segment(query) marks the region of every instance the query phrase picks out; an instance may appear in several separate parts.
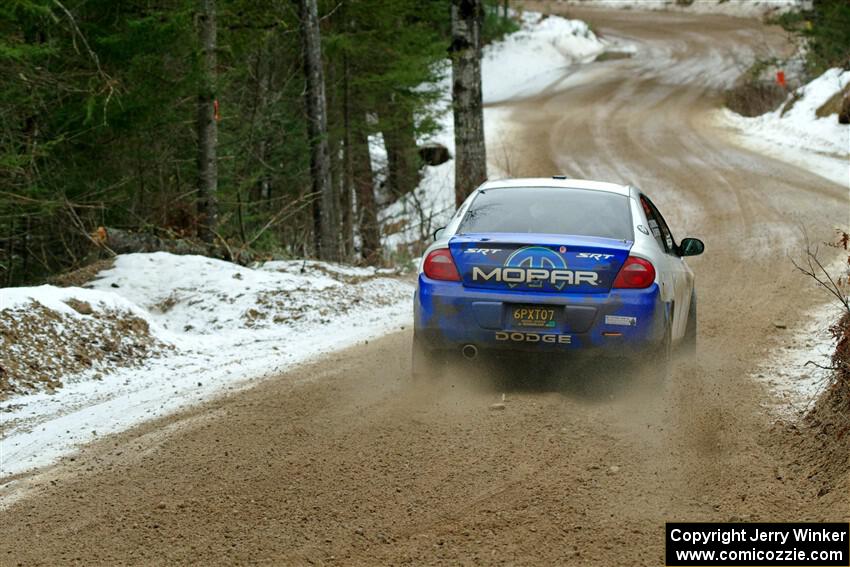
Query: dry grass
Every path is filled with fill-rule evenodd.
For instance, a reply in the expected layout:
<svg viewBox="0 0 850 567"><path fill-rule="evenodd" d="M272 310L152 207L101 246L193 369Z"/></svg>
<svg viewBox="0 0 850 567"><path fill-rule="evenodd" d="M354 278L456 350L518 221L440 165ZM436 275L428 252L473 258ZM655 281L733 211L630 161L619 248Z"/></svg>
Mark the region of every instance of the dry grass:
<svg viewBox="0 0 850 567"><path fill-rule="evenodd" d="M831 329L837 340L836 349L832 359L834 370L834 381L827 396L832 396L837 404L844 409L844 414L847 419L847 433L850 438L850 312L847 312L837 324Z"/></svg>
<svg viewBox="0 0 850 567"><path fill-rule="evenodd" d="M836 93L820 107L816 111L817 117L827 117L836 113L840 123L845 124L850 123L850 83L844 89Z"/></svg>
<svg viewBox="0 0 850 567"><path fill-rule="evenodd" d="M53 276L48 279L48 283L60 287L83 287L90 282L94 280L99 272L112 268L114 262L114 258L98 260L78 269Z"/></svg>
<svg viewBox="0 0 850 567"><path fill-rule="evenodd" d="M832 329L838 339L838 343L833 357L834 375L833 382L820 398L804 421L814 434L809 447L809 457L813 466L809 477L818 487L818 497L830 496L835 499L837 493L846 493L850 488L850 313L847 313Z"/></svg>
<svg viewBox="0 0 850 567"><path fill-rule="evenodd" d="M733 111L743 116L751 117L758 116L776 109L785 101L787 93L785 89L773 83L746 78L742 78L737 84L725 93L725 105Z"/></svg>

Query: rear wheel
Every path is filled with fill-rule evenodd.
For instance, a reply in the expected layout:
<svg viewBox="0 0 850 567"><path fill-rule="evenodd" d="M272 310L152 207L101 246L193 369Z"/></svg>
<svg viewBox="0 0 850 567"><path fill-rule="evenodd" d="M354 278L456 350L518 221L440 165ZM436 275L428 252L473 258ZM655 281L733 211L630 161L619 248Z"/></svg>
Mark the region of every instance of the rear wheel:
<svg viewBox="0 0 850 567"><path fill-rule="evenodd" d="M644 382L650 389L655 390L663 389L671 374L672 362L672 330L669 318L666 322L662 341L645 360L643 367Z"/></svg>
<svg viewBox="0 0 850 567"><path fill-rule="evenodd" d="M430 350L423 344L422 340L414 336L412 351L412 377L414 381L422 381L435 380L441 375L443 363L442 357Z"/></svg>
<svg viewBox="0 0 850 567"><path fill-rule="evenodd" d="M665 331L665 337L664 342L660 348L658 356L659 360L659 374L661 382L666 382L670 375L671 371L673 354L672 341L672 328L669 321Z"/></svg>
<svg viewBox="0 0 850 567"><path fill-rule="evenodd" d="M681 345L681 352L689 356L695 356L697 351L697 300L695 290L691 297L690 305L685 333Z"/></svg>

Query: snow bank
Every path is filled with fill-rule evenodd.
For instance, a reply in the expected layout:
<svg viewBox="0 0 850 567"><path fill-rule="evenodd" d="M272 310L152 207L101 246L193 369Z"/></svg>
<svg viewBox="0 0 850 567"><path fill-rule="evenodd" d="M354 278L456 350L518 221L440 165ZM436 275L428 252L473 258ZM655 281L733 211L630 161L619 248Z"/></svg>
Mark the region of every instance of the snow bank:
<svg viewBox="0 0 850 567"><path fill-rule="evenodd" d="M839 124L835 114L820 118L816 116L816 111L836 93L850 83L850 72L834 68L807 84L797 89L783 106L772 112L753 118L744 117L725 108L720 111L717 117L718 125L732 130L740 144L752 149L798 165L846 187L850 184L850 126Z"/></svg>
<svg viewBox="0 0 850 567"><path fill-rule="evenodd" d="M483 100L486 105L510 99L536 95L554 85L564 77L566 68L573 63L591 60L604 51L605 46L583 21L552 16L544 18L539 13L525 12L522 17L522 28L500 41L485 47L482 60L482 78Z"/></svg>
<svg viewBox="0 0 850 567"><path fill-rule="evenodd" d="M6 288L0 292L0 399L16 394L61 388L66 379L98 379L115 369L135 366L168 350L169 343L161 338L162 330L148 321L147 314L129 301L114 293L75 288L57 288L50 285L32 288Z"/></svg>
<svg viewBox="0 0 850 567"><path fill-rule="evenodd" d="M68 303L74 301L87 302L95 311L105 311L109 310L130 312L138 316L144 316L144 312L140 310L130 301L110 290L104 291L94 291L90 289L57 287L50 285L34 287L0 288L0 310L25 308L36 302L55 312L77 318L82 318L86 317Z"/></svg>
<svg viewBox="0 0 850 567"><path fill-rule="evenodd" d="M689 5L680 4L673 0L566 0L567 4L590 6L604 8L646 10L672 10L704 14L709 13L743 17L758 17L811 8L811 0L695 0Z"/></svg>
<svg viewBox="0 0 850 567"><path fill-rule="evenodd" d="M314 261L268 262L256 268L247 268L223 261L199 256L178 256L166 253L124 255L117 258L113 268L102 272L92 286L96 290L115 290L135 305L141 306L149 319L166 330L191 336L227 333L231 339L240 332L284 326L290 328L308 324L329 323L329 318L342 316L362 302L377 306L396 299L397 281L378 277L377 270L349 268Z"/></svg>
<svg viewBox="0 0 850 567"><path fill-rule="evenodd" d="M501 151L501 140L507 131L504 110L496 105L507 100L533 96L560 86L570 66L591 60L606 50L633 52L633 46L616 44L599 39L584 22L553 16L545 17L537 12L524 12L521 16L521 29L484 48L482 63L483 103L490 105L484 109L485 133L489 159L488 175L491 179L507 176L496 164ZM448 222L455 210L454 183L454 160L439 165L424 167L422 180L416 190L383 210L380 218L385 229L391 225L398 228L384 238L385 250L404 250L409 244L417 242ZM446 62L444 78L436 87L444 94L434 108L442 111L439 115L440 133L421 142L434 142L444 145L454 155L454 132L451 105L450 64ZM381 160L381 151L375 151L374 156Z"/></svg>
<svg viewBox="0 0 850 567"><path fill-rule="evenodd" d="M412 284L385 271L308 261L270 262L252 269L208 258L157 253L118 256L112 268L101 272L89 289L42 287L0 289L0 305L7 328L1 328L0 368L7 364L7 331L20 332L20 317L38 315L41 319L27 331L43 342L38 351L86 352L99 349L98 334L106 333L95 325L107 320L120 326L136 320L161 349L134 358L134 367L103 363L80 372L58 373L53 388L36 388L36 393L25 395L17 393L0 402L4 425L0 447L0 477L48 464L94 436L123 430L141 421L166 414L299 363L324 352L337 350L410 324ZM31 351L32 340L13 342L14 352ZM42 352L32 352L33 360L48 362ZM142 339L125 334L133 345ZM56 333L51 327L56 320L60 326ZM14 311L16 319L5 317Z"/></svg>

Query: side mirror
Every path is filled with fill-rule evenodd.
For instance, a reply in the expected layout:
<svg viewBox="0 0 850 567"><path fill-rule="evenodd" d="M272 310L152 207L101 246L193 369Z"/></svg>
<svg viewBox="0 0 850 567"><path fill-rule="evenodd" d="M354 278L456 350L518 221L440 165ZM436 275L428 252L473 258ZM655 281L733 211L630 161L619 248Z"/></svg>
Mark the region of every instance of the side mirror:
<svg viewBox="0 0 850 567"><path fill-rule="evenodd" d="M679 245L680 255L683 256L694 256L702 254L705 248L704 243L700 240L696 238L684 238Z"/></svg>
<svg viewBox="0 0 850 567"><path fill-rule="evenodd" d="M436 229L433 233L433 238L435 241L439 239L442 235L445 230L446 227L441 227Z"/></svg>

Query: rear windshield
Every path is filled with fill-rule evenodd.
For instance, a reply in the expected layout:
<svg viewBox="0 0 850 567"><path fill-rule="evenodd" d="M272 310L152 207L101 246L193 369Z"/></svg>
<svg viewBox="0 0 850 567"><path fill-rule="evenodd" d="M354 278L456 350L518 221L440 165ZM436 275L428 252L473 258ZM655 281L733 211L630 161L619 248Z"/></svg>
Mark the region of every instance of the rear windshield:
<svg viewBox="0 0 850 567"><path fill-rule="evenodd" d="M630 209L627 196L601 191L565 188L546 188L525 187L492 189L480 192L473 202L458 229L458 233L541 233L603 237L621 240L633 240Z"/></svg>

